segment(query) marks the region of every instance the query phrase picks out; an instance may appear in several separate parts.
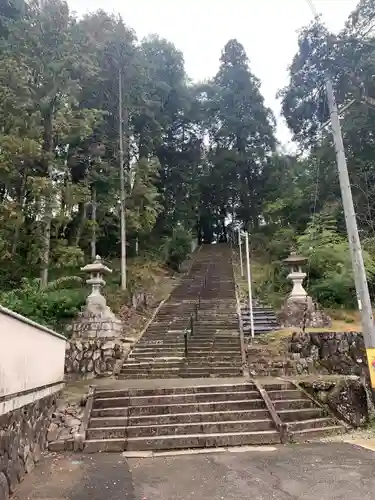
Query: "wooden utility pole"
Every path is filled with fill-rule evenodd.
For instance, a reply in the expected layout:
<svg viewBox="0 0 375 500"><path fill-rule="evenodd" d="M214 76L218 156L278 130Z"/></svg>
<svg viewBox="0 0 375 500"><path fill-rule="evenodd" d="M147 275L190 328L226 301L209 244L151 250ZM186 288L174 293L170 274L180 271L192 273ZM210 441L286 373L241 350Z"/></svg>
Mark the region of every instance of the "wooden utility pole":
<svg viewBox="0 0 375 500"><path fill-rule="evenodd" d="M372 389L374 393L375 387L375 328L371 302L360 240L358 230L349 177L338 111L333 90L332 80L327 79L326 84L327 99L330 113L331 126L336 155L338 171L347 231L357 297L358 305L361 314L362 326L362 332L365 344Z"/></svg>

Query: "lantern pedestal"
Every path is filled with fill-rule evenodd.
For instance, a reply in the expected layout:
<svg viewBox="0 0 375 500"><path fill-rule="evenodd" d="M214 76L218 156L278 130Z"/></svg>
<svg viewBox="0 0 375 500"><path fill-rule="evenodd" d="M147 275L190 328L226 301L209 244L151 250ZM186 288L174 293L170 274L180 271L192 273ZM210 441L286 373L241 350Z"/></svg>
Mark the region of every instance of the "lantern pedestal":
<svg viewBox="0 0 375 500"><path fill-rule="evenodd" d="M307 293L305 289L303 287L303 282L307 275L303 272L292 272L286 277L291 280L293 284L293 288L288 299L303 299L307 297Z"/></svg>

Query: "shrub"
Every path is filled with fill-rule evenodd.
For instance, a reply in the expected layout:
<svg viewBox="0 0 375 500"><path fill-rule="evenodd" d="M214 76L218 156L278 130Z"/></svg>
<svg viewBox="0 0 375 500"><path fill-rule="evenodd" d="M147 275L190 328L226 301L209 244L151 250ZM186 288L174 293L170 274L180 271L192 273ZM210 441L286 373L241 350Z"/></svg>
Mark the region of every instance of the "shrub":
<svg viewBox="0 0 375 500"><path fill-rule="evenodd" d="M69 289L65 288L59 289L62 286L67 286L67 279L50 283L46 289L41 289L39 280L30 280L24 279L20 288L7 292L0 293L0 304L24 316L41 324L63 332L65 324L76 316L81 309L85 301L85 294L83 289Z"/></svg>
<svg viewBox="0 0 375 500"><path fill-rule="evenodd" d="M166 244L166 262L168 266L175 270L179 270L181 263L187 258L191 251L192 243L192 236L190 232L181 227L178 227L173 230L172 236L167 239Z"/></svg>
<svg viewBox="0 0 375 500"><path fill-rule="evenodd" d="M316 217L315 224L310 223L304 233L298 239L299 251L309 257L310 261L308 267L310 278L309 292L324 306L333 307L338 305L349 307L355 306L356 298L352 266L348 242L346 236L335 229L334 224L326 214L320 214ZM363 256L367 273L370 283L375 275L375 259L364 249Z"/></svg>

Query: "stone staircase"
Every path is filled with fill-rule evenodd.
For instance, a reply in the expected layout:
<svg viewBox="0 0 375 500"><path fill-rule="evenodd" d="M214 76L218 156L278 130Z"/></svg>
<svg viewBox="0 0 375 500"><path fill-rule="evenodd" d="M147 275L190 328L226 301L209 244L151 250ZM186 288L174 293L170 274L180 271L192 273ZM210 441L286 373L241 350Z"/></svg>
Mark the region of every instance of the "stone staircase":
<svg viewBox="0 0 375 500"><path fill-rule="evenodd" d="M160 451L182 449L247 445L276 444L282 442L282 436L261 394L254 383L246 381L236 383L227 381L211 383L196 380L194 385L161 387L146 388L103 390L96 391L93 397L92 408L84 448L86 452L113 451ZM291 383L281 381L269 383L266 387L268 395L279 417L286 427L289 441L301 441L319 437L332 433L342 432L344 428L313 403L308 397Z"/></svg>
<svg viewBox="0 0 375 500"><path fill-rule="evenodd" d="M86 406L87 424L83 438L85 452L112 451L157 451L197 448L268 444L306 440L343 431L344 427L330 416L307 395L290 382L275 378L257 379L252 380L243 376L242 357L236 305L235 288L230 247L226 245L206 245L196 254L189 275L184 278L158 313L125 362L117 380L109 388L93 389Z"/></svg>
<svg viewBox="0 0 375 500"><path fill-rule="evenodd" d="M254 300L253 305L254 331L254 335L257 335L270 332L276 330L280 328L279 322L274 311L270 308L261 304ZM251 335L251 329L250 312L248 307L243 307L241 310L242 319L244 334L247 335Z"/></svg>
<svg viewBox="0 0 375 500"><path fill-rule="evenodd" d="M189 275L183 278L181 283L172 293L169 299L162 307L145 333L133 349L122 368L118 378L129 379L137 378L224 377L242 376L242 367L241 346L236 309L235 288L231 259L230 247L225 245L210 245L202 248L196 255Z"/></svg>

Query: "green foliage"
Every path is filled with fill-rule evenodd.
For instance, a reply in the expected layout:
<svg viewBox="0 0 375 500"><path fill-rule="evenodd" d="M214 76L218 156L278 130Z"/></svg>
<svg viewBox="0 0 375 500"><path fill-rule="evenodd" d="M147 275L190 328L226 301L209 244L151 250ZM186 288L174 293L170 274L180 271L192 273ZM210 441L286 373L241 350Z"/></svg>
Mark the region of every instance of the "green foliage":
<svg viewBox="0 0 375 500"><path fill-rule="evenodd" d="M166 257L166 262L171 268L175 270L179 270L179 268L182 263L187 257L191 251L192 245L192 237L191 233L182 227L178 227L173 230L171 237L167 238L165 245Z"/></svg>
<svg viewBox="0 0 375 500"><path fill-rule="evenodd" d="M375 172L373 166L375 147L373 132L375 125L375 115L368 99L375 97L374 18L374 0L362 0L358 5L339 34L330 33L317 20L300 31L297 52L290 65L288 85L280 91L283 115L304 155L287 155L280 152L270 158L263 194L262 207L263 226L254 235L254 249L262 252L262 258L269 266L278 268L281 259L285 258L293 245L300 252L309 257L307 285L309 293L326 307L356 307L356 296L335 156L330 130L321 126L329 118L325 86L325 79L328 72L332 80L338 106L353 102L345 112L342 128L351 184L370 292L373 292L375 280L374 242L375 194ZM271 292L278 294L280 284L278 279L269 280L269 273L265 273L262 287L270 283Z"/></svg>
<svg viewBox="0 0 375 500"><path fill-rule="evenodd" d="M314 22L300 33L298 51L290 66L290 82L281 92L283 114L298 143L307 150L298 157L275 150L274 119L261 94L260 83L251 70L247 54L238 39L229 40L223 48L218 71L208 83L193 85L186 74L183 55L171 42L154 35L140 41L121 17L98 11L78 19L70 11L65 0L34 2L7 0L0 5L0 289L7 304L53 326L75 310L81 291L77 288L51 290L47 278L73 273L96 253L109 260L117 261L120 255L119 105L123 113L124 176L126 181L127 256L152 257L177 269L190 251L193 233L201 243L227 239L228 220L251 231L253 249L258 252L267 268L264 280L257 280L257 292L263 297L281 297L285 292L285 269L282 262L294 244L311 258L310 289L325 304L350 304L354 294L335 160L330 135L320 127L328 117L324 88L324 71L330 69L339 105L358 97L357 102L346 110L343 131L359 227L366 246L365 258L370 283L374 278L374 263L375 175L373 160L375 156L375 114L363 102L360 88L375 98L375 40L371 29L374 9L373 0L362 0L341 33L333 35ZM33 280L39 275L48 293L40 290ZM138 277L129 276L129 287L135 290ZM119 102L119 74L122 80L122 102ZM42 309L42 297L50 306ZM25 276L28 284L19 285Z"/></svg>
<svg viewBox="0 0 375 500"><path fill-rule="evenodd" d="M6 307L39 323L63 332L65 323L74 318L81 309L84 304L85 296L84 290L67 288L68 281L75 282L80 278L73 279L71 278L49 283L48 288L40 289L40 280L30 280L24 279L20 288L7 292L0 293L0 302L2 306Z"/></svg>
<svg viewBox="0 0 375 500"><path fill-rule="evenodd" d="M337 231L336 222L331 213L324 211L315 217L314 221L309 223L304 233L298 237L298 248L301 253L309 257L310 293L326 306L343 305L349 307L355 305L355 292L353 275L348 242L346 236ZM375 259L365 250L363 254L367 273L370 281L375 278Z"/></svg>
<svg viewBox="0 0 375 500"><path fill-rule="evenodd" d="M133 170L134 180L130 195L127 202L128 229L138 235L143 235L147 234L154 228L158 215L162 209L160 202L160 196L155 184L158 178L158 172L160 165L157 159L147 160L143 157L135 166Z"/></svg>

